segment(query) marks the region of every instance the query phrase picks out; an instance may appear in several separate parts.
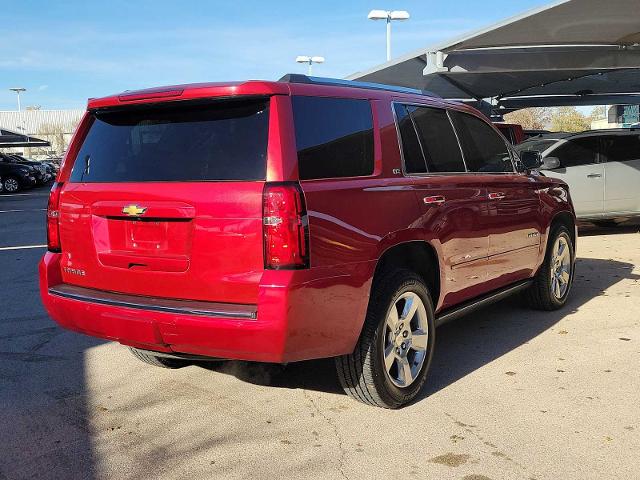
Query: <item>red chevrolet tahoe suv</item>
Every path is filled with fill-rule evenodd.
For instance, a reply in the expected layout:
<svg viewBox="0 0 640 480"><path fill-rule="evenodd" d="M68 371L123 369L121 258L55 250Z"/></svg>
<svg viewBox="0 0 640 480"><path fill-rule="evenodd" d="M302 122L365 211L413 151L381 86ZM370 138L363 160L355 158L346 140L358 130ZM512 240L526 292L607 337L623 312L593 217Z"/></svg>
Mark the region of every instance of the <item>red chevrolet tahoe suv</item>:
<svg viewBox="0 0 640 480"><path fill-rule="evenodd" d="M172 368L193 360L228 359L281 363L334 356L340 380L347 394L372 405L396 409L412 400L423 386L434 350L437 325L518 291L535 308L553 310L565 304L573 280L576 235L575 217L566 183L536 173L540 155L519 158L495 128L473 108L403 88L291 75L277 82L257 81L184 85L136 91L90 100L52 191L47 212L48 250L40 264L41 296L48 312L60 325L76 331L122 343L144 362Z"/></svg>

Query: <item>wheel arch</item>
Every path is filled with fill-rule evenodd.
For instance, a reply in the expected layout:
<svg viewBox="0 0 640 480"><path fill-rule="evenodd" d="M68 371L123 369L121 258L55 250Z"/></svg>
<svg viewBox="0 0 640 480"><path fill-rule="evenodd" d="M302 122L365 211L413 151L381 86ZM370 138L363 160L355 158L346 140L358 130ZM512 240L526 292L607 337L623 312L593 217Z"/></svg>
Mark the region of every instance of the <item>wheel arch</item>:
<svg viewBox="0 0 640 480"><path fill-rule="evenodd" d="M554 229L558 226L565 226L569 231L575 252L576 248L577 234L577 226L575 216L571 212L567 211L560 211L554 215L550 224L548 235L547 237L549 237Z"/></svg>
<svg viewBox="0 0 640 480"><path fill-rule="evenodd" d="M418 274L424 281L428 288L433 300L435 309L439 303L441 291L441 271L438 253L436 247L424 240L411 240L389 246L379 257L374 270L371 287L372 289L377 278L380 278L382 272L386 271L391 268L405 268Z"/></svg>

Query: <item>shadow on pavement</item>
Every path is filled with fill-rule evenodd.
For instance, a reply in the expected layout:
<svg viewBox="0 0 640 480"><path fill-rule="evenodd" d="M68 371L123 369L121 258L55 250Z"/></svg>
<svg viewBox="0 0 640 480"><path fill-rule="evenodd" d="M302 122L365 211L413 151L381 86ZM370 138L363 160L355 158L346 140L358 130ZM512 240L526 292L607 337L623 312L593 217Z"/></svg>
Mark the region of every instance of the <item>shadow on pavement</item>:
<svg viewBox="0 0 640 480"><path fill-rule="evenodd" d="M40 302L38 287L37 264L45 249L0 251L0 479L71 478L95 479L95 465L86 402L84 351L102 342L62 330L49 318ZM41 211L29 213L10 213L0 218L0 246L11 245L24 241L41 242L44 230L44 217ZM13 203L5 208L33 209L46 207L47 194L39 196L3 197L3 201ZM35 215L38 219L31 218L26 215ZM35 229L30 234L27 227Z"/></svg>
<svg viewBox="0 0 640 480"><path fill-rule="evenodd" d="M631 220L617 224L605 225L598 225L586 222L581 222L579 225L579 237L595 236L602 235L614 235L636 233L640 233L640 222L637 220Z"/></svg>
<svg viewBox="0 0 640 480"><path fill-rule="evenodd" d="M531 310L521 305L518 297L511 298L439 328L437 333L436 348L430 375L421 399L440 390L534 338L553 326L569 314L578 310L591 299L601 295L610 287L623 279L640 279L640 275L632 274L634 265L628 263L608 260L578 258L576 265L576 275L567 305L561 310L549 312Z"/></svg>
<svg viewBox="0 0 640 480"><path fill-rule="evenodd" d="M576 276L568 304L563 309L553 312L534 311L520 305L518 296L487 307L439 328L437 332L436 349L427 384L418 401L444 388L534 338L553 326L568 314L576 311L591 299L602 294L606 289L625 278L640 279L640 275L632 274L634 265L625 262L578 258L576 266ZM246 362L223 362L206 367L220 373L229 374L249 383L282 388L299 388L337 394L343 394L338 382L332 359L293 363L286 367Z"/></svg>

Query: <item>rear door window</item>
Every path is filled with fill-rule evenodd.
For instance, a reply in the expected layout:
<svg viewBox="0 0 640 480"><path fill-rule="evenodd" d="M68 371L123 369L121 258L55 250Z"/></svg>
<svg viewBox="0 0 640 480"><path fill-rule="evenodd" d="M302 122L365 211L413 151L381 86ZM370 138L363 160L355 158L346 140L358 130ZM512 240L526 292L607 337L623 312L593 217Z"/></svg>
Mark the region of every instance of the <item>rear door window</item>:
<svg viewBox="0 0 640 480"><path fill-rule="evenodd" d="M371 104L368 100L319 97L293 96L292 101L298 158L299 176L301 180L329 178L367 176L374 172L374 142Z"/></svg>
<svg viewBox="0 0 640 480"><path fill-rule="evenodd" d="M169 181L262 180L266 179L266 160L268 137L268 99L215 102L204 105L170 105L158 107L139 107L124 111L106 111L93 113L93 121L75 161L70 178L71 182L128 182Z"/></svg>
<svg viewBox="0 0 640 480"><path fill-rule="evenodd" d="M446 111L442 109L422 107L408 107L414 122L426 161L428 171L436 173L454 172L466 172L465 166L459 144Z"/></svg>
<svg viewBox="0 0 640 480"><path fill-rule="evenodd" d="M463 149L465 162L469 171L486 173L497 172L514 172L510 152L504 139L486 122L473 115L456 111L451 111L451 116Z"/></svg>
<svg viewBox="0 0 640 480"><path fill-rule="evenodd" d="M406 173L453 173L466 171L459 144L446 111L442 109L409 105L396 104L395 109L401 137Z"/></svg>
<svg viewBox="0 0 640 480"><path fill-rule="evenodd" d="M560 146L549 153L549 156L559 158L561 168L592 164L598 162L598 154L599 140L595 135L590 137L584 137L570 140Z"/></svg>
<svg viewBox="0 0 640 480"><path fill-rule="evenodd" d="M394 106L398 128L400 136L400 141L405 171L407 173L414 174L427 173L426 163L413 121L406 105L396 104Z"/></svg>
<svg viewBox="0 0 640 480"><path fill-rule="evenodd" d="M602 151L608 162L622 162L640 159L640 135L636 134L628 134L624 135L611 135L601 136Z"/></svg>

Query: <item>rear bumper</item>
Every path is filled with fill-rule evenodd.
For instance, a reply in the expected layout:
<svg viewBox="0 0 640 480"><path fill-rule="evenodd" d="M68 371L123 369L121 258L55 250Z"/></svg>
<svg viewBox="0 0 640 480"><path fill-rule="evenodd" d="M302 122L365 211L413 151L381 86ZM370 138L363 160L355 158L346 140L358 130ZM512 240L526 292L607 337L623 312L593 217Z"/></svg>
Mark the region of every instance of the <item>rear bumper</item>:
<svg viewBox="0 0 640 480"><path fill-rule="evenodd" d="M89 335L148 350L169 353L180 353L211 357L280 363L341 355L352 351L359 335L368 299L370 265L355 267L356 275L335 275L318 277L310 271L265 271L260 285L257 305L236 305L195 302L165 301L78 288L63 284L60 272L60 254L47 252L40 263L40 288L42 300L50 316L63 327Z"/></svg>

